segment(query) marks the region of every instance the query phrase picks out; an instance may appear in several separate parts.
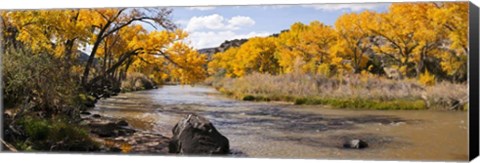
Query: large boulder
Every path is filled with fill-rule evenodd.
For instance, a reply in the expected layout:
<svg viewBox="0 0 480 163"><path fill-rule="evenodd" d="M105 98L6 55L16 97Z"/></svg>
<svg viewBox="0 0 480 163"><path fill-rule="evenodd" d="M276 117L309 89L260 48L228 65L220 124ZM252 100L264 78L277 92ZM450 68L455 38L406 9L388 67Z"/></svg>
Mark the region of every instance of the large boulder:
<svg viewBox="0 0 480 163"><path fill-rule="evenodd" d="M359 139L354 139L349 141L344 142L343 146L344 148L359 149L367 148L369 144L364 141Z"/></svg>
<svg viewBox="0 0 480 163"><path fill-rule="evenodd" d="M169 153L192 154L225 154L229 153L229 141L226 137L219 133L213 125L205 118L194 114L190 114L178 122L175 126L172 131L173 135L172 139L169 144Z"/></svg>

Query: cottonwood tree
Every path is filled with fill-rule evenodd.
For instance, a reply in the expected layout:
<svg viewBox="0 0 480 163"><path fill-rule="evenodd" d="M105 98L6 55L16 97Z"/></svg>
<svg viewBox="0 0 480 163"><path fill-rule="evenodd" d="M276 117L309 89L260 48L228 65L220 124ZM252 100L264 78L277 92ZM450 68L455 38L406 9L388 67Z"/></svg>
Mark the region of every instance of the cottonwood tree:
<svg viewBox="0 0 480 163"><path fill-rule="evenodd" d="M227 77L236 77L236 76L234 72L233 63L236 57L236 55L239 49L239 47L232 47L227 50L223 52L215 53L212 58L212 59L208 64L208 74L211 75L218 75L222 76L223 75Z"/></svg>
<svg viewBox="0 0 480 163"><path fill-rule="evenodd" d="M66 61L70 60L74 52L78 47L78 41L85 41L91 33L87 27L88 18L80 17L81 10L28 10L26 11L3 11L3 16L4 22L9 23L11 28L15 29L16 33L10 33L6 35L14 35L15 39L31 49L33 53L48 53L58 57L64 57Z"/></svg>
<svg viewBox="0 0 480 163"><path fill-rule="evenodd" d="M92 33L94 34L89 41L92 45L92 49L89 55L89 57L85 66L84 71L81 82L84 86L88 85L88 80L90 72L90 69L94 60L99 47L104 41L107 37L120 30L136 22L143 22L150 25L154 27L162 27L167 30L173 30L175 26L168 18L172 10L166 9L157 9L159 8L151 9L129 9L123 8L121 9L100 9L90 10L88 16L92 17L91 18L91 27L94 32ZM135 49L129 54L136 53L137 49Z"/></svg>
<svg viewBox="0 0 480 163"><path fill-rule="evenodd" d="M297 23L293 24L288 32L281 33L277 40L277 48L278 46L277 57L280 65L284 73L293 72L295 61L298 57L306 63L302 66L304 71L310 73L317 73L318 69L316 68L321 64L328 65L333 57L329 53L329 49L336 40L336 35L333 28L318 21L313 21L308 25Z"/></svg>
<svg viewBox="0 0 480 163"><path fill-rule="evenodd" d="M335 28L338 38L335 44L331 49L332 54L342 58L350 60L355 73L358 73L362 70L366 68L367 63L369 59L366 55L372 44L371 40L372 38L372 34L367 28L368 23L373 19L376 13L368 11L366 11L359 14L355 13L351 13L345 14L339 17L335 23Z"/></svg>
<svg viewBox="0 0 480 163"><path fill-rule="evenodd" d="M468 45L468 2L458 2L456 3L434 3L434 7L429 11L428 16L431 20L432 26L441 27L440 29L447 39L440 45L443 53L438 57L441 59L441 63L442 68L446 73L452 77L454 81L466 81L467 71L467 57L469 52Z"/></svg>
<svg viewBox="0 0 480 163"><path fill-rule="evenodd" d="M237 76L243 76L248 73L255 72L277 74L279 68L275 54L276 47L273 38L251 38L250 40L243 44L237 52L234 63L232 63L234 67L234 74Z"/></svg>
<svg viewBox="0 0 480 163"><path fill-rule="evenodd" d="M403 75L407 75L407 73L412 66L410 64L412 63L413 53L419 47L419 43L416 39L416 33L418 26L414 23L407 17L400 14L405 13L406 8L397 6L393 4L387 13L381 13L376 15L373 22L369 24L369 29L373 34L382 38L387 41L383 43L378 43L375 49L378 53L388 56L395 61L393 65L402 72Z"/></svg>
<svg viewBox="0 0 480 163"><path fill-rule="evenodd" d="M172 10L159 8L140 8L130 9L123 8L119 9L86 9L64 10L40 10L18 11L2 11L2 24L7 24L10 30L1 31L8 36L31 50L32 55L43 53L50 54L55 57L65 59L65 68L70 69L74 72L81 72L79 83L87 90L93 85L111 76L121 79L132 66L139 72L139 67L149 67L150 70L148 76L161 78L164 74L152 72L153 69L157 70L166 68L185 69L180 72L176 70L162 70L162 72L174 72L170 77L182 79L182 83L191 83L197 81L205 76L204 70L190 68L193 65L203 69L203 56L198 54L182 41L188 34L176 28L169 18ZM76 60L79 49L87 46L92 48L88 53L88 58L83 66L77 64L72 66L72 60ZM101 69L94 65L96 59L101 60ZM150 26L155 29L148 32L144 26ZM141 64L151 64L153 66L146 66ZM187 61L179 60L180 57ZM171 64L176 66L167 66Z"/></svg>
<svg viewBox="0 0 480 163"><path fill-rule="evenodd" d="M374 65L375 72L381 74L382 68L394 69L404 76L417 79L422 75L433 76L429 79L441 80L448 79L455 81L466 81L466 63L468 51L468 3L393 3L387 11L379 13L366 10L360 13L348 13L340 16L333 28L318 21L314 21L309 24L295 23L287 30L271 38L275 45L261 43L267 39L252 39L248 45L218 53L213 56L213 60L209 64L209 74L215 74L215 71L224 71L227 77L240 77L252 72L271 73L277 71L281 73L290 73L299 68L304 73L342 76L343 74L352 72L357 73L367 70L373 72L367 65L369 61ZM277 63L279 67L269 67L265 65L275 65L263 61L267 58L273 63ZM256 45L262 45L263 49Z"/></svg>

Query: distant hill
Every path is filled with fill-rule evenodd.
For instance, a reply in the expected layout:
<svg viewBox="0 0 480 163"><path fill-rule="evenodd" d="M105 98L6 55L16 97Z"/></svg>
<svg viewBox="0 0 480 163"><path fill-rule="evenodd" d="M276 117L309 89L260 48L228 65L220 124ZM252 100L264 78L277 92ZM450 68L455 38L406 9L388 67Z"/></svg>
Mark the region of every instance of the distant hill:
<svg viewBox="0 0 480 163"><path fill-rule="evenodd" d="M199 49L198 52L202 54L206 54L208 59L209 61L213 55L214 54L219 52L223 52L227 50L232 47L238 47L242 45L244 43L248 41L248 39L237 39L233 40L227 40L222 43L219 47L215 47L209 48Z"/></svg>
<svg viewBox="0 0 480 163"><path fill-rule="evenodd" d="M212 55L219 52L223 52L227 50L232 47L239 47L244 43L248 41L248 39L235 39L233 40L227 40L222 43L219 47L206 48L197 50L199 53L208 55L207 56L208 60L211 60ZM276 33L269 36L267 37L278 37L280 33ZM282 33L287 31L289 30L284 30L280 32Z"/></svg>
<svg viewBox="0 0 480 163"><path fill-rule="evenodd" d="M77 61L81 63L86 63L89 57L89 55L82 51L78 50L77 49L78 56Z"/></svg>
<svg viewBox="0 0 480 163"><path fill-rule="evenodd" d="M77 51L78 57L76 61L77 64L81 65L85 65L88 60L89 56L88 54L82 51L78 50ZM96 57L93 62L93 65L98 66L98 60Z"/></svg>

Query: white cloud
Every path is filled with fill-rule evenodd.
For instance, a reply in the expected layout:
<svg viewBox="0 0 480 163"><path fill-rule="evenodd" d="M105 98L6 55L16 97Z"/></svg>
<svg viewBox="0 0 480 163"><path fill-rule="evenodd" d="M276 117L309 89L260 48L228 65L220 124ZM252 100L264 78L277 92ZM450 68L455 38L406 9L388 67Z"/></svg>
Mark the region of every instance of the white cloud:
<svg viewBox="0 0 480 163"><path fill-rule="evenodd" d="M186 9L191 10L198 10L203 11L212 10L216 8L214 7L189 7Z"/></svg>
<svg viewBox="0 0 480 163"><path fill-rule="evenodd" d="M239 39L255 37L256 36L262 37L266 36L271 35L271 33L265 32L252 32L244 34L238 34L232 31L209 31L207 32L194 32L190 34L188 39L190 42L191 46L198 49L214 47L217 47L222 43L227 40Z"/></svg>
<svg viewBox="0 0 480 163"><path fill-rule="evenodd" d="M206 29L219 30L225 28L224 20L223 16L221 16L217 14L213 14L213 15L198 17L192 17L188 23L186 29L188 31L193 31L202 29Z"/></svg>
<svg viewBox="0 0 480 163"><path fill-rule="evenodd" d="M185 30L189 31L208 30L235 30L240 28L243 27L251 26L255 24L255 21L249 17L243 16L237 16L233 17L230 19L226 19L222 16L217 14L213 14L213 15L204 16L196 17L196 16L191 18L188 22L186 26Z"/></svg>
<svg viewBox="0 0 480 163"><path fill-rule="evenodd" d="M234 16L236 17L232 17L229 21L228 19L228 26L230 26L230 28L235 28L245 26L253 26L255 23L255 21L249 17L243 16Z"/></svg>
<svg viewBox="0 0 480 163"><path fill-rule="evenodd" d="M317 10L331 11L342 10L348 10L356 12L359 11L367 9L369 10L377 8L383 6L383 4L379 3L365 3L361 4L325 4L307 5L301 5L304 7L313 8Z"/></svg>
<svg viewBox="0 0 480 163"><path fill-rule="evenodd" d="M235 16L230 18L226 18L221 15L217 14L211 14L213 15L201 16L195 16L187 20L179 20L174 23L183 26L185 30L189 33L189 37L187 39L191 46L198 49L214 47L218 47L222 43L227 40L240 39L244 38L248 38L256 36L267 36L271 34L267 32L257 32L253 31L248 33L243 32L246 30L241 30L255 25L256 23L252 18L245 16Z"/></svg>

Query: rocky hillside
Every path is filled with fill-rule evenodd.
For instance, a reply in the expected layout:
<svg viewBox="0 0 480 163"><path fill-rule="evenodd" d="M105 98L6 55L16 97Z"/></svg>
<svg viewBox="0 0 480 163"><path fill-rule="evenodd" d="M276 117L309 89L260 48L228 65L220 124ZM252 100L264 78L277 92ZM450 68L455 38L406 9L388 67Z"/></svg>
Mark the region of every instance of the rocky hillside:
<svg viewBox="0 0 480 163"><path fill-rule="evenodd" d="M215 47L209 48L199 49L198 52L202 54L206 54L208 56L208 60L210 60L214 53L223 52L227 50L231 47L238 47L242 45L244 43L248 41L248 39L235 39L233 40L227 40L222 43L219 47ZM276 33L269 36L267 37L278 37L280 33ZM282 30L281 33L288 31L289 30Z"/></svg>
<svg viewBox="0 0 480 163"><path fill-rule="evenodd" d="M214 54L219 52L223 52L230 48L231 47L238 47L240 46L247 41L249 40L247 39L236 39L234 40L228 40L224 41L219 47L208 48L200 49L197 51L202 54L206 54L208 56L208 60L210 60L213 55Z"/></svg>

